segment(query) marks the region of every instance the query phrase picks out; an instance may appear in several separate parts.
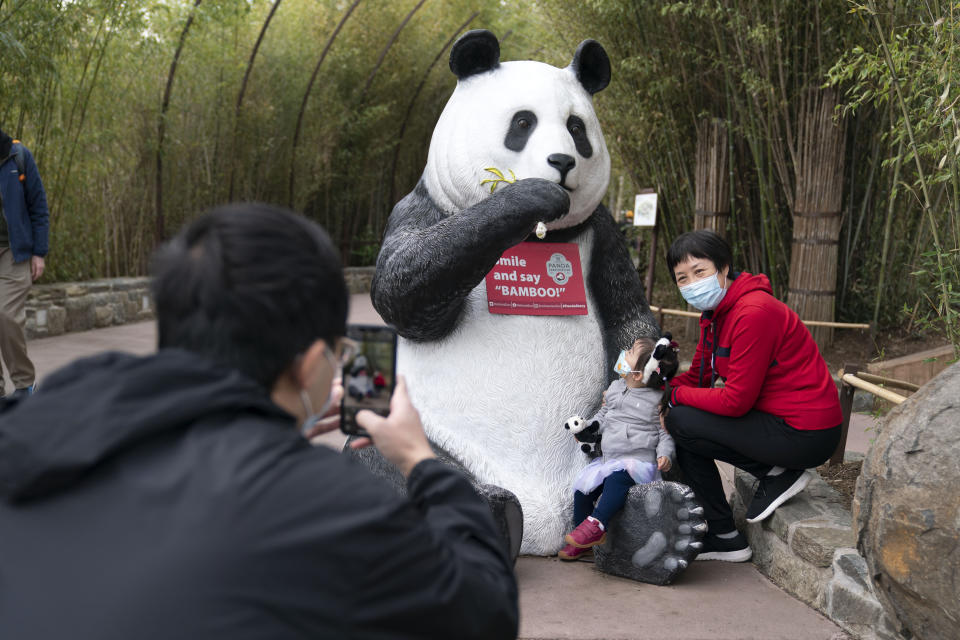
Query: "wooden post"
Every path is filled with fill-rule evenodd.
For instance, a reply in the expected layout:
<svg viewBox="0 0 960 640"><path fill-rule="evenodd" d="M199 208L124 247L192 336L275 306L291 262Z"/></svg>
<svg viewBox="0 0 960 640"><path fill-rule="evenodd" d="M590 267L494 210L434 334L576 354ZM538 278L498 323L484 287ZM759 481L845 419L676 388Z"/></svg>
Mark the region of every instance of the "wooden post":
<svg viewBox="0 0 960 640"><path fill-rule="evenodd" d="M845 363L843 368L840 373L841 382L840 391L840 401L842 412L841 437L836 449L829 461L830 466L843 463L849 426L852 410L855 387L842 382L843 375L847 373L852 374L858 373L861 369L862 365L858 364Z"/></svg>
<svg viewBox="0 0 960 640"><path fill-rule="evenodd" d="M652 230L648 257L648 265L644 283L646 296L648 304L652 302L652 298L656 258L657 241L658 237L659 217L658 215Z"/></svg>
<svg viewBox="0 0 960 640"><path fill-rule="evenodd" d="M835 122L836 92L831 89L812 88L801 94L798 121L797 147L800 151L795 167L796 191L793 206L793 228L787 304L803 318L830 321L834 319L837 277L838 247L841 228L845 143L845 127L842 120L839 125ZM810 331L821 349L832 342L833 330L829 327L816 327Z"/></svg>
<svg viewBox="0 0 960 640"><path fill-rule="evenodd" d="M703 120L697 125L697 139L695 169L695 209L694 230L711 229L726 240L730 217L728 137L725 125L720 119ZM699 319L691 318L685 321L685 332L688 337L699 336ZM688 311L696 311L693 307L688 305Z"/></svg>
<svg viewBox="0 0 960 640"><path fill-rule="evenodd" d="M623 208L624 180L624 176L620 175L618 183L618 187L613 215L616 222L620 223L624 221Z"/></svg>

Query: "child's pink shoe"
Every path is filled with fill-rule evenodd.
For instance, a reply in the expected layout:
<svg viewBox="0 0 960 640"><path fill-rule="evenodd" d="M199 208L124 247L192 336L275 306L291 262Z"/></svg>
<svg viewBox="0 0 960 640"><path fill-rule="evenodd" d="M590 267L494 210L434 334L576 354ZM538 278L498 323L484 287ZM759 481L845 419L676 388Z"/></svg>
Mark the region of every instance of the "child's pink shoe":
<svg viewBox="0 0 960 640"><path fill-rule="evenodd" d="M579 548L567 543L565 547L558 552L558 556L561 560L565 560L569 561L576 560L585 555L591 552L589 548Z"/></svg>
<svg viewBox="0 0 960 640"><path fill-rule="evenodd" d="M601 528L599 522L590 517L588 517L569 534L565 535L565 541L569 544L578 548L585 549L603 543L606 537L605 531Z"/></svg>

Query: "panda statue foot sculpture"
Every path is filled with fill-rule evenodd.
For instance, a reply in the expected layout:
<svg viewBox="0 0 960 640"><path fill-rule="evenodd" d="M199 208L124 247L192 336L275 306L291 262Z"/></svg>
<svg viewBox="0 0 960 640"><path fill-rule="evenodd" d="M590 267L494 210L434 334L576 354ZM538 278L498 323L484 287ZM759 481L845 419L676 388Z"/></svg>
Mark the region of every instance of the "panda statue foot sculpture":
<svg viewBox="0 0 960 640"><path fill-rule="evenodd" d="M603 572L657 585L669 584L696 556L702 547L702 539L707 529L702 510L688 486L673 482L656 481L631 487L625 507L612 518L607 529L607 542L594 548L595 567Z"/></svg>

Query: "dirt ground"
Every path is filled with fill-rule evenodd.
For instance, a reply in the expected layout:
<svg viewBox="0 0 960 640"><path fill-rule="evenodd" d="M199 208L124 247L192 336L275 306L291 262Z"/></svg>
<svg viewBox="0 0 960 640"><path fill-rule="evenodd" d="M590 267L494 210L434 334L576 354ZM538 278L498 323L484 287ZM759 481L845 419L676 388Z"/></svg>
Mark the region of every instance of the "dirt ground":
<svg viewBox="0 0 960 640"><path fill-rule="evenodd" d="M826 464L817 467L817 471L822 478L842 496L844 500L843 505L850 510L855 489L856 480L860 473L862 465L862 461L853 461L831 466Z"/></svg>

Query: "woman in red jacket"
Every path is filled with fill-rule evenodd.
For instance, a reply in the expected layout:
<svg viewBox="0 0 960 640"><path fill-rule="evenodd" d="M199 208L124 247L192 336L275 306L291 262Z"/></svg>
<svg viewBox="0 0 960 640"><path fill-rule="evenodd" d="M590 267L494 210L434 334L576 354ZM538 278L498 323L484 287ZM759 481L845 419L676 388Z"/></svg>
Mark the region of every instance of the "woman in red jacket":
<svg viewBox="0 0 960 640"><path fill-rule="evenodd" d="M827 461L839 442L842 418L837 389L812 337L795 312L774 297L767 276L732 271L732 251L725 240L711 231L699 230L680 235L668 251L667 263L686 301L703 312L700 321L701 336L689 371L673 379L669 412L664 421L677 446L677 463L702 504L709 528L699 560L747 561L753 554L744 537L735 528L731 508L727 502L715 460L725 461L754 475L759 480L756 493L747 511L747 521L753 523L769 517L778 506L804 489L811 477L808 469Z"/></svg>

